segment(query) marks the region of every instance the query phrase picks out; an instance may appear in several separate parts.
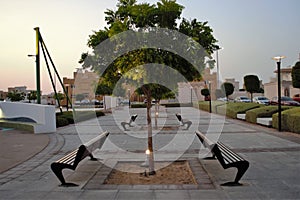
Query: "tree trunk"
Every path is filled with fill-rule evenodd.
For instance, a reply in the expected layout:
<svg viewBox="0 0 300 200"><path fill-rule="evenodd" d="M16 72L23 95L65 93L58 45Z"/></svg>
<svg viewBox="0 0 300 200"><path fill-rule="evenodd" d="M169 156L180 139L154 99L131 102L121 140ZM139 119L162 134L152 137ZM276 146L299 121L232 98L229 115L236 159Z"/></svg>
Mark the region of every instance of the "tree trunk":
<svg viewBox="0 0 300 200"><path fill-rule="evenodd" d="M152 133L152 129L151 112L151 93L150 88L148 91L147 89L143 87L144 93L145 95L146 93L147 105L147 121L148 139L148 149L150 154L149 155L149 175L153 175L157 172L155 172L154 163L154 154L153 150Z"/></svg>

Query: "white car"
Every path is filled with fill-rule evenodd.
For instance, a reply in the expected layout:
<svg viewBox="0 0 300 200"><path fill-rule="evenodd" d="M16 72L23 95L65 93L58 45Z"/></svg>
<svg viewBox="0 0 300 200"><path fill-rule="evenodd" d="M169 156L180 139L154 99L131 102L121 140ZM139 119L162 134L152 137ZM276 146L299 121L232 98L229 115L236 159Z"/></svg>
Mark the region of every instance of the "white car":
<svg viewBox="0 0 300 200"><path fill-rule="evenodd" d="M269 105L270 104L270 100L267 98L263 96L258 96L253 98L253 102L256 103L260 104Z"/></svg>
<svg viewBox="0 0 300 200"><path fill-rule="evenodd" d="M249 97L243 96L239 96L241 97L236 97L234 101L235 102L243 102L247 103L251 102L251 99L247 98Z"/></svg>

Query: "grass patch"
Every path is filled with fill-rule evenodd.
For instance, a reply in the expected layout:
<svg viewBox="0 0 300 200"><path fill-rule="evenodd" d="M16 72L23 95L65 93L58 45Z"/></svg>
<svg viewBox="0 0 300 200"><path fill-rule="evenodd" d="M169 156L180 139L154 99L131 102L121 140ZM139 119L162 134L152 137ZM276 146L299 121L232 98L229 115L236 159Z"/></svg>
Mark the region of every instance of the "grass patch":
<svg viewBox="0 0 300 200"><path fill-rule="evenodd" d="M227 104L225 103L227 102L219 101L212 101L211 104L211 109L213 113L217 113L218 109L219 106ZM204 110L208 112L209 112L209 101L199 101L198 106L199 104L199 109Z"/></svg>

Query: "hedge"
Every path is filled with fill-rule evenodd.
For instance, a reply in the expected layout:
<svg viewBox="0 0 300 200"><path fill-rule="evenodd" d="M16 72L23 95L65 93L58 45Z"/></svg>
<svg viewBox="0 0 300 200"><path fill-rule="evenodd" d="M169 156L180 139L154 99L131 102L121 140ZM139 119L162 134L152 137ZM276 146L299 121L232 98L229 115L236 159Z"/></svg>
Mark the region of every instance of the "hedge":
<svg viewBox="0 0 300 200"><path fill-rule="evenodd" d="M281 121L281 127L283 131L289 131L297 133L300 133L300 108L298 107L293 107L295 108L289 107L291 109L287 109L282 112ZM272 126L277 129L278 129L278 113L277 113L272 116Z"/></svg>
<svg viewBox="0 0 300 200"><path fill-rule="evenodd" d="M252 109L246 112L246 121L251 123L255 123L257 122L257 118L272 117L272 115L278 112L278 106L263 106L263 107ZM285 110L290 108L292 107L284 106L283 105L282 110Z"/></svg>
<svg viewBox="0 0 300 200"><path fill-rule="evenodd" d="M147 104L131 104L131 108L146 108L147 106Z"/></svg>
<svg viewBox="0 0 300 200"><path fill-rule="evenodd" d="M106 115L101 111L81 111L75 112L75 114L76 116L74 121L73 112L71 111L65 111L67 112L60 113L56 113L56 126L58 127L65 126L71 124L73 124L75 121L75 119L77 123L78 122L94 118L94 117L98 117Z"/></svg>
<svg viewBox="0 0 300 200"><path fill-rule="evenodd" d="M218 107L227 103L223 101L212 101L211 104L211 108L213 113L217 113ZM199 109L204 110L208 112L209 112L209 101L199 101L198 106L199 104Z"/></svg>
<svg viewBox="0 0 300 200"><path fill-rule="evenodd" d="M217 112L219 113L217 114L222 114L235 119L237 116L237 114L242 114L246 113L246 111L256 108L264 106L264 105L259 104L255 103L251 103L237 102L230 102L225 105L223 105L219 106Z"/></svg>

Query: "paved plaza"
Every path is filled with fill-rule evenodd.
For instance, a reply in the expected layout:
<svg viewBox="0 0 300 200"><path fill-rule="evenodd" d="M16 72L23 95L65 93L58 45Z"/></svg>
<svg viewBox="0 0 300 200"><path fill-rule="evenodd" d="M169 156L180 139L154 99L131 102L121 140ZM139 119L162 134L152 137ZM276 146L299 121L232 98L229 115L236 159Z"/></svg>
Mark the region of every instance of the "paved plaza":
<svg viewBox="0 0 300 200"><path fill-rule="evenodd" d="M153 129L153 138L156 162L165 161L170 163L176 160L188 160L195 177L198 181L198 185L104 185L103 181L107 178L114 166L119 162L136 162L145 161L145 152L147 143L146 109L128 109L128 107L120 107L105 116L60 128L54 133L39 135L26 134L15 130L1 130L1 138L5 138L5 145L0 147L6 150L0 151L0 161L8 164L0 173L0 199L126 199L130 200L137 199L233 199L300 199L300 135L286 132L279 132L274 129L247 123L239 120L228 119L223 116L212 114L191 107L171 108L160 107L158 117L152 119ZM232 168L224 170L217 160L203 160L209 152L201 146L199 140L195 136L195 130L211 135L217 140L221 141L250 162L250 167L241 180L242 186L234 187L219 186L223 183L234 179L236 170ZM59 187L60 183L50 168L51 163L78 147L81 143L85 143L100 133L107 130L110 134L102 148L95 151L94 155L100 160L95 162L86 159L81 162L75 171L65 170L64 175L68 181L76 183L79 187ZM192 126L187 130L180 125L174 114L179 113L186 119L192 121ZM138 114L137 119L127 132L122 129L121 122L127 121L132 114ZM15 144L21 145L20 140L24 141L23 149ZM6 153L8 149L12 149L12 152ZM154 110L151 115L155 116Z"/></svg>

